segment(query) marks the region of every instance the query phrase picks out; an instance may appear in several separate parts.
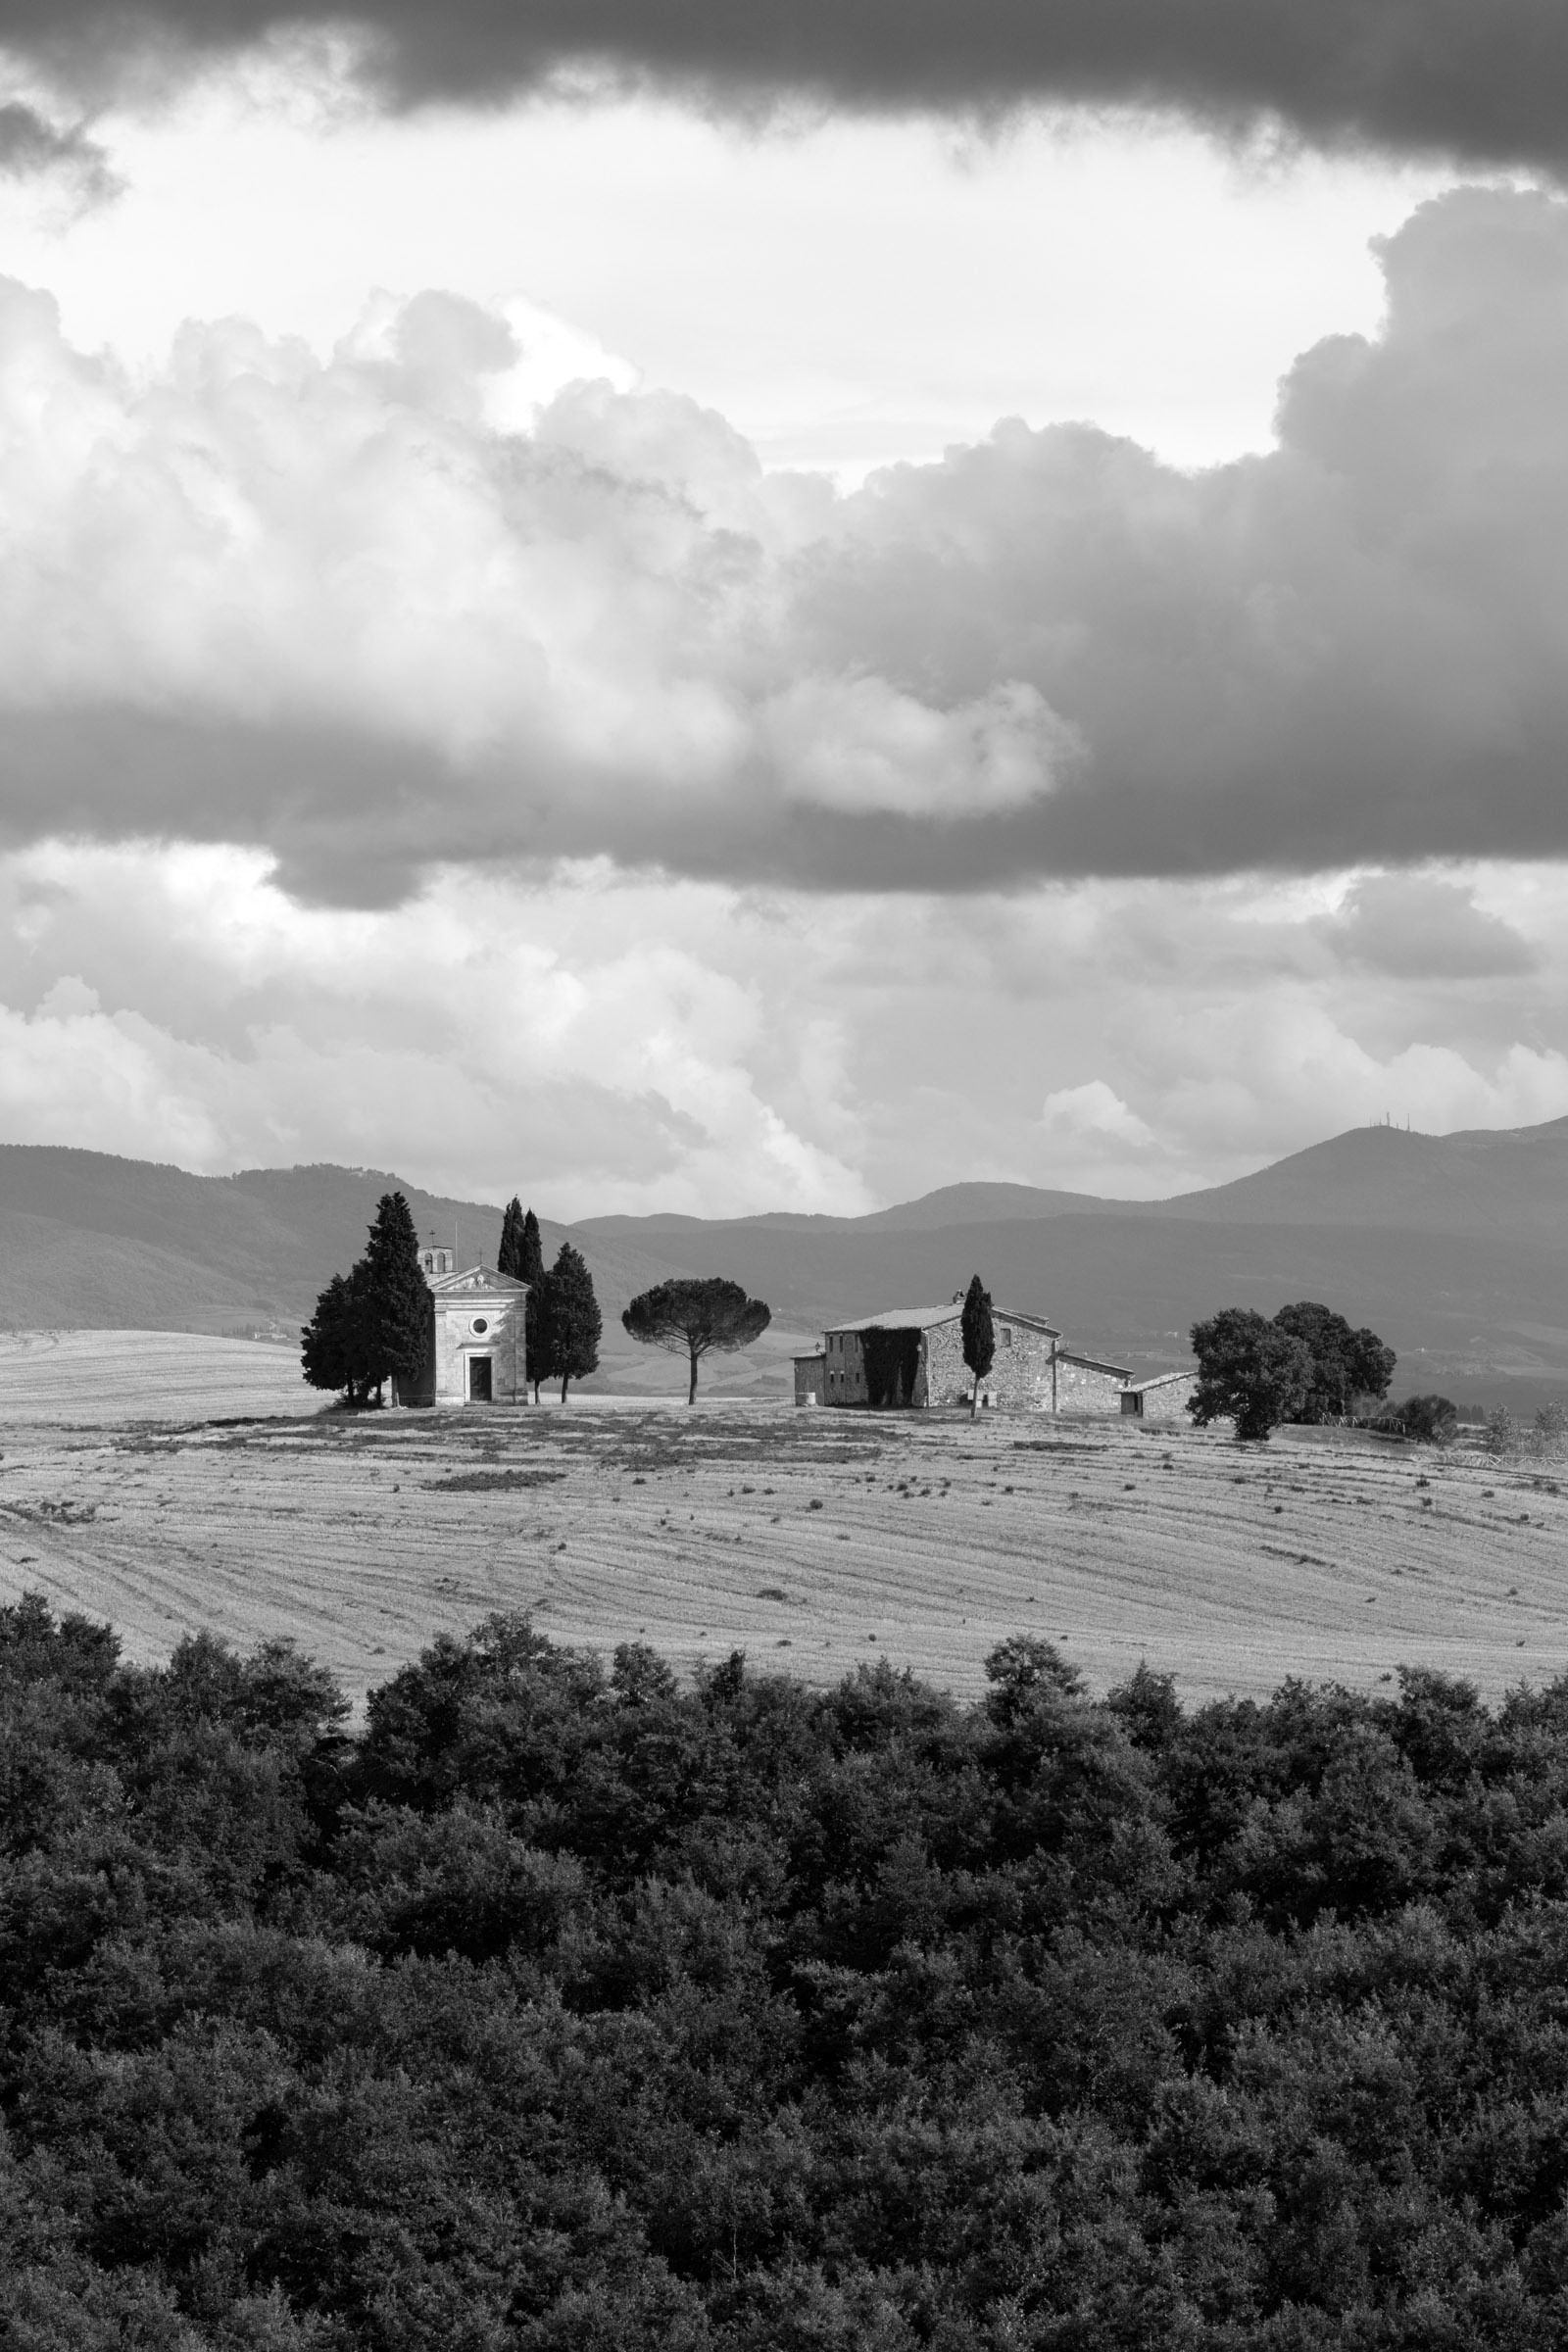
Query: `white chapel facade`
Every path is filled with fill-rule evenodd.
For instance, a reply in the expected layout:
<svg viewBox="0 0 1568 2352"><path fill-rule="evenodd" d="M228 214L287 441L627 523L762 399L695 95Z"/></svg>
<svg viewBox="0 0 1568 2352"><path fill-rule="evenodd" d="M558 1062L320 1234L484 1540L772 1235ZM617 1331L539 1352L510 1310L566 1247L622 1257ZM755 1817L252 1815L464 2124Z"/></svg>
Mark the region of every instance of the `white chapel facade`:
<svg viewBox="0 0 1568 2352"><path fill-rule="evenodd" d="M479 1403L522 1403L528 1401L524 1313L528 1286L517 1278L478 1265L458 1271L453 1250L421 1245L418 1258L431 1294L424 1369L416 1379L392 1378L392 1402L409 1406Z"/></svg>

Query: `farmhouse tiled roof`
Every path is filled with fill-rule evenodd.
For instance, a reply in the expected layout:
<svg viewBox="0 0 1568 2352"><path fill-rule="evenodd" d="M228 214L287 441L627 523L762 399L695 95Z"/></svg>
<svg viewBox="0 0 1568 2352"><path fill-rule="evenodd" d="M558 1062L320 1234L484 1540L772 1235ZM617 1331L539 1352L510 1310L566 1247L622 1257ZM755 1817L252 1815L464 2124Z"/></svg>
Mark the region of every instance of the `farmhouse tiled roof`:
<svg viewBox="0 0 1568 2352"><path fill-rule="evenodd" d="M944 1305L891 1309L824 1327L831 1334L855 1333L876 1328L895 1329L928 1329L958 1317L960 1309L950 1302Z"/></svg>
<svg viewBox="0 0 1568 2352"><path fill-rule="evenodd" d="M960 1300L940 1305L890 1309L824 1327L827 1334L836 1335L861 1332L871 1329L931 1329L961 1318ZM993 1305L995 1321L1022 1326L1054 1339L1061 1337L1059 1331L1038 1316Z"/></svg>

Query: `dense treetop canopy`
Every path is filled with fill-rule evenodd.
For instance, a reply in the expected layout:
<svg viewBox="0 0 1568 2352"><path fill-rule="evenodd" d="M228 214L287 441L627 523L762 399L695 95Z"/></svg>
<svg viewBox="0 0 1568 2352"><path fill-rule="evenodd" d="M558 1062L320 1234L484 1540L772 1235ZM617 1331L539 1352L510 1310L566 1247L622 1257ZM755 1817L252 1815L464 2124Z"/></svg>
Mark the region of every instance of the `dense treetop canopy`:
<svg viewBox="0 0 1568 2352"><path fill-rule="evenodd" d="M1199 1362L1200 1382L1188 1408L1200 1426L1225 1417L1234 1420L1239 1438L1263 1439L1282 1422L1312 1423L1344 1420L1361 1402L1385 1397L1396 1363L1396 1353L1368 1329L1352 1330L1344 1317L1318 1302L1303 1301L1284 1307L1270 1320L1254 1310L1229 1307L1192 1327L1191 1340Z"/></svg>
<svg viewBox="0 0 1568 2352"><path fill-rule="evenodd" d="M670 1279L634 1298L622 1314L623 1327L636 1341L687 1355L690 1368L689 1403L695 1399L700 1359L711 1350L734 1351L754 1343L769 1325L772 1313L764 1302L748 1297L741 1285L720 1276Z"/></svg>
<svg viewBox="0 0 1568 2352"><path fill-rule="evenodd" d="M327 1676L279 1642L241 1657L203 1636L157 1669L125 1665L109 1631L30 1599L0 1613L0 2335L21 2350L517 2352L1243 2352L1558 2351L1568 2332L1568 1680L1488 1709L1466 1684L1412 1671L1380 1698L1288 1683L1270 1699L1182 1707L1168 1680L1144 1666L1102 1703L1050 1642L1019 1636L993 1653L986 1696L967 1706L879 1661L821 1690L732 1657L686 1687L641 1643L601 1662L506 1616L433 1646L374 1691L360 1739Z"/></svg>

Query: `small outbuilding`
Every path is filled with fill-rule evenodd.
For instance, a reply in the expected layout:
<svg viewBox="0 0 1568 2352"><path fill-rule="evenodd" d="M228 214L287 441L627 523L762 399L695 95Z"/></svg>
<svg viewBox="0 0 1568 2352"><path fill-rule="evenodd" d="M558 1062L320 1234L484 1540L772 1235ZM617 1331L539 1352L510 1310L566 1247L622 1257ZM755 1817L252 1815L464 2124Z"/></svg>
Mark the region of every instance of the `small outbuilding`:
<svg viewBox="0 0 1568 2352"><path fill-rule="evenodd" d="M813 1353L794 1357L794 1399L797 1406L819 1406L825 1401L826 1390L825 1368L826 1362L825 1354L819 1350Z"/></svg>
<svg viewBox="0 0 1568 2352"><path fill-rule="evenodd" d="M1130 1374L1126 1367L1091 1357L1076 1350L1058 1349L1055 1362L1054 1409L1059 1412L1102 1412L1114 1414L1124 1410L1122 1400Z"/></svg>
<svg viewBox="0 0 1568 2352"><path fill-rule="evenodd" d="M1129 1385L1122 1391L1121 1409L1124 1416L1138 1418L1152 1423L1184 1424L1188 1421L1186 1405L1199 1378L1195 1368L1170 1372Z"/></svg>
<svg viewBox="0 0 1568 2352"><path fill-rule="evenodd" d="M413 1382L395 1375L391 1385L394 1404L420 1406L477 1403L526 1403L527 1397L525 1308L528 1285L517 1278L478 1265L455 1271L452 1251L425 1248L419 1256L430 1292L425 1366Z"/></svg>

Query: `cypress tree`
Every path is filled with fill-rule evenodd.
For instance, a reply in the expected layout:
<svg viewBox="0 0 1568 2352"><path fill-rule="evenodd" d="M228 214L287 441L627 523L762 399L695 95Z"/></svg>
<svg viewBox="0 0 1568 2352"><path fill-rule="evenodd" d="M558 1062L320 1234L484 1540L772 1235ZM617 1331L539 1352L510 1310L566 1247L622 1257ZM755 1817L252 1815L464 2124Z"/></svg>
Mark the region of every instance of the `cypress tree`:
<svg viewBox="0 0 1568 2352"><path fill-rule="evenodd" d="M416 1231L405 1197L399 1192L381 1197L363 1262L367 1275L368 1377L378 1388L389 1374L415 1379L424 1369L428 1344L429 1289L419 1262Z"/></svg>
<svg viewBox="0 0 1568 2352"><path fill-rule="evenodd" d="M990 1296L976 1274L971 1280L963 1302L960 1325L964 1362L975 1378L970 1411L972 1419L977 1415L981 1384L986 1374L991 1370L995 1354L995 1333Z"/></svg>
<svg viewBox="0 0 1568 2352"><path fill-rule="evenodd" d="M369 1390L383 1375L376 1349L368 1259L361 1258L347 1276L336 1274L319 1296L312 1322L302 1331L302 1371L307 1383L321 1389L341 1391L350 1406L368 1402Z"/></svg>
<svg viewBox="0 0 1568 2352"><path fill-rule="evenodd" d="M351 1323L353 1306L349 1278L335 1273L318 1297L313 1318L302 1331L302 1375L308 1384L324 1391L350 1391L352 1382Z"/></svg>
<svg viewBox="0 0 1568 2352"><path fill-rule="evenodd" d="M524 1311L527 1375L533 1386L536 1404L541 1378L553 1376L554 1366L551 1357L548 1319L548 1285L538 1219L530 1206L521 1218L518 1230L518 1263L514 1272L530 1286Z"/></svg>
<svg viewBox="0 0 1568 2352"><path fill-rule="evenodd" d="M505 1210L497 1265L498 1271L514 1278L523 1278L521 1256L523 1214L519 1200L514 1196Z"/></svg>
<svg viewBox="0 0 1568 2352"><path fill-rule="evenodd" d="M564 1242L546 1281L549 1373L562 1379L562 1402L565 1402L569 1379L585 1377L597 1368L602 1317L587 1265L573 1246Z"/></svg>

